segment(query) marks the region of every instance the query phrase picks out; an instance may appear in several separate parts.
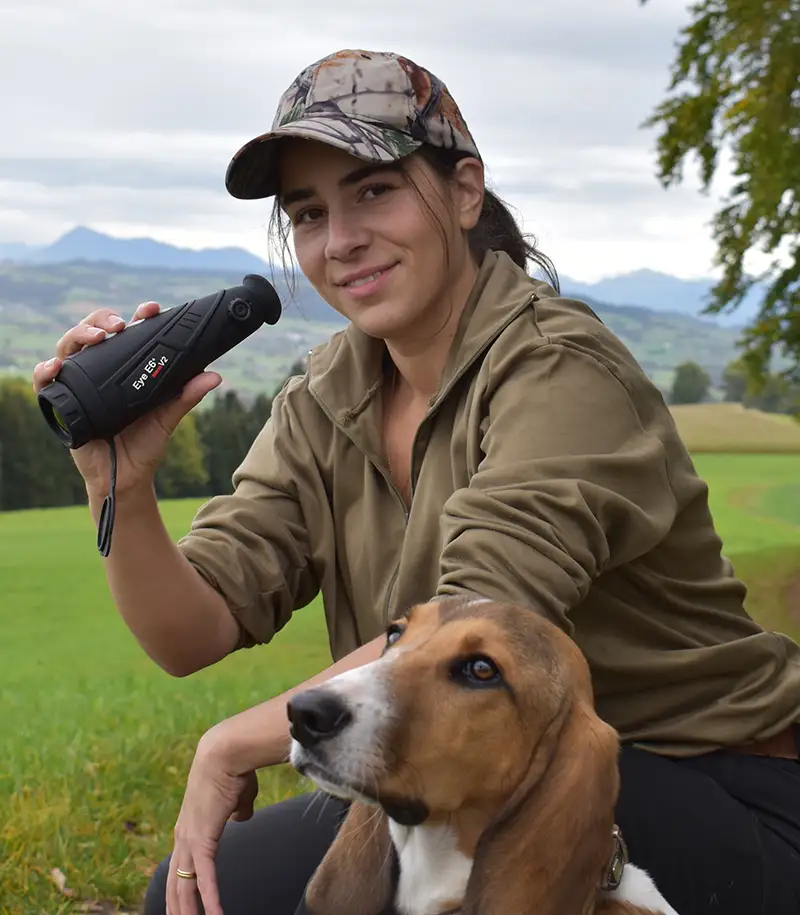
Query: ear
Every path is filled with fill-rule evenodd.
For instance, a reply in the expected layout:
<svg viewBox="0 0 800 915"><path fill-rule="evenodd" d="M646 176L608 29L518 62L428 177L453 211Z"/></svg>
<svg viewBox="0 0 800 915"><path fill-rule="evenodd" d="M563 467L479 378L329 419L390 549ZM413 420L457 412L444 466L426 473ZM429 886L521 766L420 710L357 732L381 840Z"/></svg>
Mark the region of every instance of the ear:
<svg viewBox="0 0 800 915"><path fill-rule="evenodd" d="M358 802L353 802L330 848L306 888L305 901L309 915L378 915L390 911L395 883L393 849L386 816L382 809Z"/></svg>
<svg viewBox="0 0 800 915"><path fill-rule="evenodd" d="M455 198L457 202L459 223L462 230L468 231L476 226L480 217L486 191L485 186L484 167L481 161L471 156L466 156L456 163L453 177L455 192Z"/></svg>
<svg viewBox="0 0 800 915"><path fill-rule="evenodd" d="M461 915L561 915L566 912L584 915L593 913L598 891L613 850L614 809L619 786L617 733L598 718L589 702L577 699L551 725L536 750L527 778L480 839Z"/></svg>

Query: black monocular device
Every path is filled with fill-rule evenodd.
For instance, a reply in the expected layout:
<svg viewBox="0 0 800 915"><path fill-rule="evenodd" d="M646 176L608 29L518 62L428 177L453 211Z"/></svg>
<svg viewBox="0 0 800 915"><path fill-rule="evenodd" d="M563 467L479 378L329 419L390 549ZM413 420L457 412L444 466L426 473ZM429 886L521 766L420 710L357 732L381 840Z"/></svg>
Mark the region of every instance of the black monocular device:
<svg viewBox="0 0 800 915"><path fill-rule="evenodd" d="M248 337L263 324L275 324L281 316L281 303L272 285L263 276L248 274L240 285L164 310L156 316L131 323L119 332L66 358L56 379L39 392L38 401L48 425L68 448L77 449L91 440L112 438L137 419L180 394L186 383L218 358Z"/></svg>
<svg viewBox="0 0 800 915"><path fill-rule="evenodd" d="M66 447L76 449L93 440L107 440L111 456L111 491L104 504L98 534L98 547L103 555L108 555L114 510L114 491L116 480L116 454L114 437L137 419L178 396L188 381L205 370L207 366L251 335L264 324L275 325L281 316L281 302L273 286L261 275L247 274L241 284L163 311L154 317L132 322L121 331L64 359L58 377L39 392L38 401L46 422Z"/></svg>

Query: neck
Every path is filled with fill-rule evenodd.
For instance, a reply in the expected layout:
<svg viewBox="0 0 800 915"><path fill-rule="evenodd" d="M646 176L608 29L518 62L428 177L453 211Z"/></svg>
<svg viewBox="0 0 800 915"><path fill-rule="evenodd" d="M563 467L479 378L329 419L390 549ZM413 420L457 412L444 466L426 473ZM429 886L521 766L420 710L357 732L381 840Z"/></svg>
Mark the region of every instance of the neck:
<svg viewBox="0 0 800 915"><path fill-rule="evenodd" d="M399 860L399 879L394 907L402 915L441 915L458 911L464 898L479 837L488 824L491 815L483 811L465 808L444 819L427 821L419 826L405 827L389 820L389 832Z"/></svg>
<svg viewBox="0 0 800 915"><path fill-rule="evenodd" d="M449 288L438 307L430 308L431 323L415 329L413 335L400 339L386 339L386 346L399 374L415 399L429 401L437 391L445 364L457 332L464 309L478 275L479 267L468 253L457 280Z"/></svg>

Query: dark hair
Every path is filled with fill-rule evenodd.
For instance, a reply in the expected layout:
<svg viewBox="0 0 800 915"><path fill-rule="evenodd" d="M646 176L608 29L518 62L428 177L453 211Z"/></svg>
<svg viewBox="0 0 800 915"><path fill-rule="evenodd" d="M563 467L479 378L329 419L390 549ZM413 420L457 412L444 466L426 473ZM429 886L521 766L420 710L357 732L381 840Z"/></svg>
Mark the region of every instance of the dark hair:
<svg viewBox="0 0 800 915"><path fill-rule="evenodd" d="M559 293L560 287L556 269L551 260L536 247L536 242L533 236L523 234L516 220L505 203L490 188L485 188L483 204L478 222L468 235L468 242L474 258L480 264L489 250L504 251L515 264L526 271L532 263L543 271L546 280ZM446 182L452 180L458 161L470 155L457 150L443 149L424 143L417 152L437 175ZM270 239L277 237L280 243L280 255L286 281L293 288L294 271L287 268L287 255L290 262L289 240L290 226L281 209L280 195L276 195L269 224ZM437 222L438 218L426 198L407 171L408 156L398 162L423 203ZM440 223L439 227L444 237L446 231ZM445 256L450 257L446 248Z"/></svg>
<svg viewBox="0 0 800 915"><path fill-rule="evenodd" d="M483 206L477 223L468 235L469 246L476 260L480 264L489 250L504 251L517 266L526 271L531 263L543 270L547 280L556 291L560 291L557 271L551 260L536 247L536 239L532 236L523 234L516 220L505 203L487 187L484 191ZM470 155L456 150L444 149L425 144L417 152L435 172L446 181L452 180L458 161Z"/></svg>

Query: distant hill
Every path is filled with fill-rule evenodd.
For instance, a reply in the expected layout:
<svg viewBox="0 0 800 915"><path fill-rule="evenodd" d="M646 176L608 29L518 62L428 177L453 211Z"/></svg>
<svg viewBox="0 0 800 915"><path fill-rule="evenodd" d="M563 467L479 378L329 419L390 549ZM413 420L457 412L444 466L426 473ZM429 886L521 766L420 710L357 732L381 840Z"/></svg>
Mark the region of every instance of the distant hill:
<svg viewBox="0 0 800 915"><path fill-rule="evenodd" d="M178 270L205 271L263 271L269 269L263 260L251 252L237 247L195 250L178 247L147 238L129 239L117 238L83 227L76 227L48 245L32 246L16 243L0 244L0 258L26 263L62 263L80 260L91 262L106 262L146 268L159 267ZM630 273L604 279L594 283L585 283L567 276L561 276L562 292L581 298L587 296L595 300L615 305L627 305L699 317L713 284L712 278L687 280L643 268ZM714 316L713 320L725 326L741 326L756 313L760 292L754 291L732 315Z"/></svg>
<svg viewBox="0 0 800 915"><path fill-rule="evenodd" d="M154 299L166 308L240 283L246 270L196 271L82 262L51 264L0 262L0 372L29 375L35 363L51 356L57 339L72 325L96 308L111 307L128 320L139 302ZM344 325L344 319L325 304L305 280L297 278L295 288L290 292L281 274L274 275L267 267L262 272L274 284L283 304L283 314L277 326L265 326L219 360L217 367L228 385L247 393L270 392L283 377L296 359Z"/></svg>
<svg viewBox="0 0 800 915"><path fill-rule="evenodd" d="M0 263L0 371L29 374L34 364L50 356L56 341L68 327L96 308L108 306L128 319L139 302L154 298L166 307L240 283L245 270L200 270L139 267L100 262L42 263L27 261ZM290 294L280 272L276 274L265 265L262 271L275 285L284 305L284 314L276 326L263 328L222 358L216 366L230 385L250 394L274 388L294 361L345 324L343 319L326 304L302 277L297 277L294 293ZM586 295L581 296L632 351L650 377L665 391L670 386L675 366L686 360L698 361L718 381L726 364L735 356L736 332L693 317L632 306L613 306Z"/></svg>
<svg viewBox="0 0 800 915"><path fill-rule="evenodd" d="M766 413L756 409L747 408L738 403L714 403L716 404L674 405L670 407L682 439L693 454L708 452L735 453L789 453L800 454L800 423L787 415Z"/></svg>
<svg viewBox="0 0 800 915"><path fill-rule="evenodd" d="M268 267L262 259L243 249L234 247L198 250L182 248L147 238L124 239L112 237L84 227L78 227L63 235L50 245L35 247L16 244L0 245L0 257L26 263L55 264L75 261L104 262L144 268L159 267L182 270L263 272Z"/></svg>
<svg viewBox="0 0 800 915"><path fill-rule="evenodd" d="M589 296L601 301L619 305L634 305L658 311L672 311L694 316L700 316L726 326L742 326L758 313L758 306L764 292L758 285L752 289L740 307L730 314L701 315L708 302L714 283L712 279L685 280L671 275L645 269L626 274L601 280L594 283L583 283L567 277L561 277L562 292L579 298Z"/></svg>

